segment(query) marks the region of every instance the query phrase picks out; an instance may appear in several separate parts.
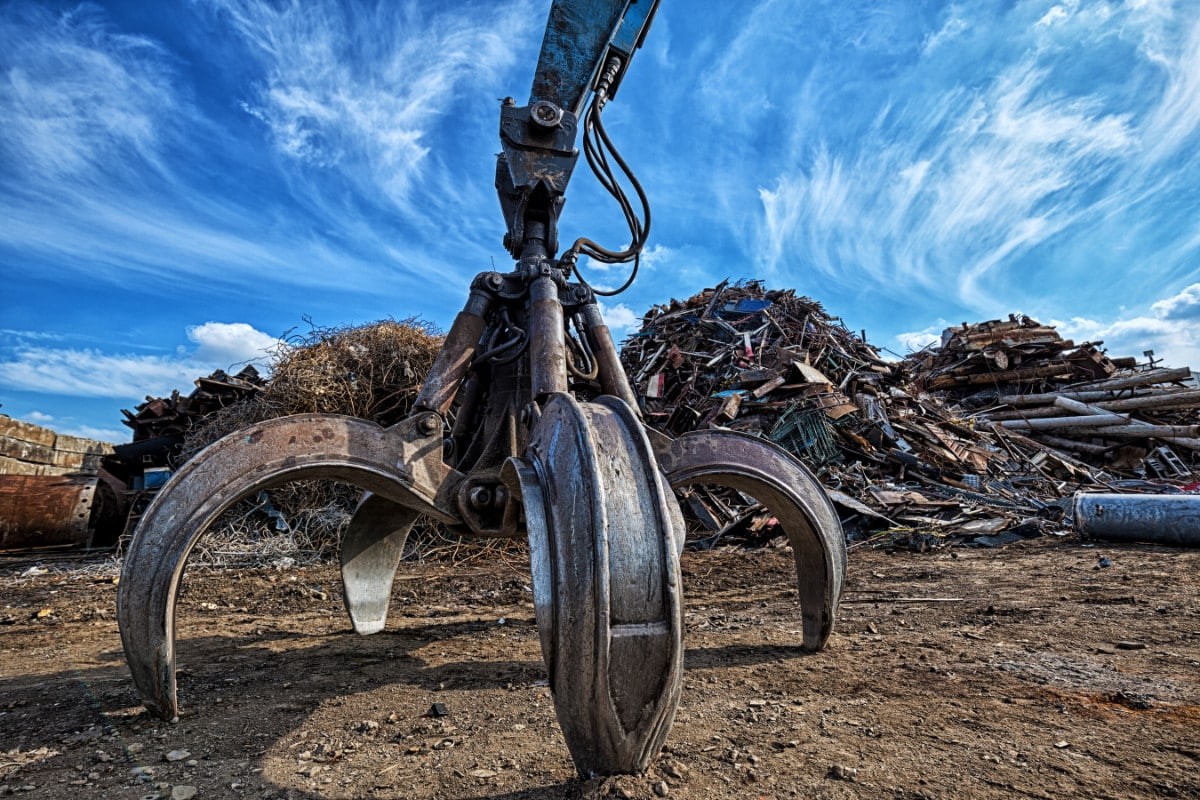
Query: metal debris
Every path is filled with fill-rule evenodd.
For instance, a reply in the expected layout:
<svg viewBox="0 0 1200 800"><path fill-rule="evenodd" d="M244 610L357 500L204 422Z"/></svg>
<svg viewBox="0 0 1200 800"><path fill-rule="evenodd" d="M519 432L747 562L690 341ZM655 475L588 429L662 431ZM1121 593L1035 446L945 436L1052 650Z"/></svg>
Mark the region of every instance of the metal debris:
<svg viewBox="0 0 1200 800"><path fill-rule="evenodd" d="M1075 491L1173 491L1197 477L1195 450L1200 450L1200 392L1181 385L1191 372L1139 366L1135 359L1110 359L1095 341L1077 345L1030 318L1019 316L946 330L940 343L900 361L890 361L816 301L753 281L715 286L685 300L654 307L624 345L621 357L649 426L673 435L704 428L728 428L767 438L800 458L829 490L850 536L921 549L948 541L993 546L1052 531L1065 532ZM748 497L732 490L696 486L686 497L691 546L710 547L720 543L767 544L778 535L773 519Z"/></svg>

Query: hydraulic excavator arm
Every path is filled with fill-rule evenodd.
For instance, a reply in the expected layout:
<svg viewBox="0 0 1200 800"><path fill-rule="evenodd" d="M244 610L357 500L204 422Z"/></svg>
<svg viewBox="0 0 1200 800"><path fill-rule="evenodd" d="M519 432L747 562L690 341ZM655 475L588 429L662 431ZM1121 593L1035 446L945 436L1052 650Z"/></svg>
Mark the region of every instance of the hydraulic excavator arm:
<svg viewBox="0 0 1200 800"><path fill-rule="evenodd" d="M585 133L603 129L598 119L606 101L614 97L636 50L642 45L660 0L555 0L551 9L527 106L517 106L512 98L506 98L501 111L500 136L503 149L497 160L496 185L507 226L504 244L513 256L520 259L532 223L543 233L550 256L557 252L557 220L579 152L575 145L582 120ZM587 150L593 169L602 170L608 165L594 158L592 144L603 146L603 138L588 143Z"/></svg>
<svg viewBox="0 0 1200 800"><path fill-rule="evenodd" d="M779 519L795 554L804 648L819 651L830 635L845 575L846 547L835 510L811 472L768 440L719 428L693 430L674 439L646 427L595 296L603 293L579 276L578 256L606 263L632 262L630 284L651 223L647 198L605 130L600 114L618 87L656 11L658 0L554 0L527 106L506 99L502 105L496 183L506 224L505 245L516 262L512 270L479 273L405 419L386 429L364 419L313 413L260 422L215 442L179 469L147 510L127 551L118 592L118 619L130 672L147 708L167 720L179 716L174 643L176 599L188 555L209 526L237 500L291 481L330 477L367 490L340 543L343 594L352 625L359 634L377 633L386 624L393 578L416 517L426 514L468 536L525 536L529 544L532 592L538 632L563 735L579 773L589 775L644 771L665 740L679 700L683 664L680 553L685 539L682 516L672 490L698 483L728 486L757 499ZM630 229L630 245L615 251L581 236L558 257L557 220L578 154L579 135L588 164L621 207Z"/></svg>

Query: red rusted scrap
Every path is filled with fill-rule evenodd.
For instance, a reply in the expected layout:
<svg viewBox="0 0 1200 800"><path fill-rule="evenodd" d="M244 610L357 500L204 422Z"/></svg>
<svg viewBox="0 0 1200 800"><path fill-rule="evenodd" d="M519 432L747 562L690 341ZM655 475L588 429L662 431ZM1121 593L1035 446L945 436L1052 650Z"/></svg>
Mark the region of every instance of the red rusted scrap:
<svg viewBox="0 0 1200 800"><path fill-rule="evenodd" d="M113 541L121 523L123 486L101 468L101 459L113 449L106 443L58 433L53 430L0 415L0 549L81 545Z"/></svg>
<svg viewBox="0 0 1200 800"><path fill-rule="evenodd" d="M88 543L91 508L98 481L95 476L43 475L0 475L0 550L61 545L83 545Z"/></svg>
<svg viewBox="0 0 1200 800"><path fill-rule="evenodd" d="M186 396L175 390L170 397L149 397L133 411L123 409L123 424L133 429L133 441L137 442L164 436L180 436L201 419L228 405L253 396L262 391L266 383L251 364L232 377L220 369L195 381L196 389Z"/></svg>
<svg viewBox="0 0 1200 800"><path fill-rule="evenodd" d="M1065 381L1096 380L1113 374L1118 367L1098 348L1099 342L1075 343L1060 336L1054 327L1044 325L1026 316L1011 315L1007 321L995 320L944 330L940 346L922 351L909 358L911 372L919 389L972 393L980 387L1006 384L1031 385L1050 379Z"/></svg>

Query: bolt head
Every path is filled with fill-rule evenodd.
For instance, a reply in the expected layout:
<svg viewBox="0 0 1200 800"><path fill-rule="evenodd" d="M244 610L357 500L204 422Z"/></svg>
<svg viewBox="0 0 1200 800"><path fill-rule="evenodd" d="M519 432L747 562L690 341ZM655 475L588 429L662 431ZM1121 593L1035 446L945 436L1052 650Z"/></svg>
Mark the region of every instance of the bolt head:
<svg viewBox="0 0 1200 800"><path fill-rule="evenodd" d="M486 486L476 486L471 489L469 495L469 501L472 507L477 510L481 510L486 508L490 505L492 498L492 491Z"/></svg>
<svg viewBox="0 0 1200 800"><path fill-rule="evenodd" d="M534 102L530 109L530 115L533 122L540 127L547 129L551 129L556 127L562 122L564 114L563 110L553 103L545 100Z"/></svg>

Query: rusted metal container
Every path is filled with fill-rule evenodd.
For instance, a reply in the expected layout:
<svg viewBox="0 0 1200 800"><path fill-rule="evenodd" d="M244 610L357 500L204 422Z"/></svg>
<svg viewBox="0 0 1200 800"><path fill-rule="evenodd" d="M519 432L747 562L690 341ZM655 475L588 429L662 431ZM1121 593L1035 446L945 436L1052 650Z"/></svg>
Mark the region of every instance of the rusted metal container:
<svg viewBox="0 0 1200 800"><path fill-rule="evenodd" d="M112 451L112 446L106 443L58 433L43 427L0 415L0 551L21 548L111 543L119 530L124 509L124 485L101 468L101 459Z"/></svg>
<svg viewBox="0 0 1200 800"><path fill-rule="evenodd" d="M88 543L92 506L99 480L94 476L0 475L0 550L59 545L84 545Z"/></svg>

